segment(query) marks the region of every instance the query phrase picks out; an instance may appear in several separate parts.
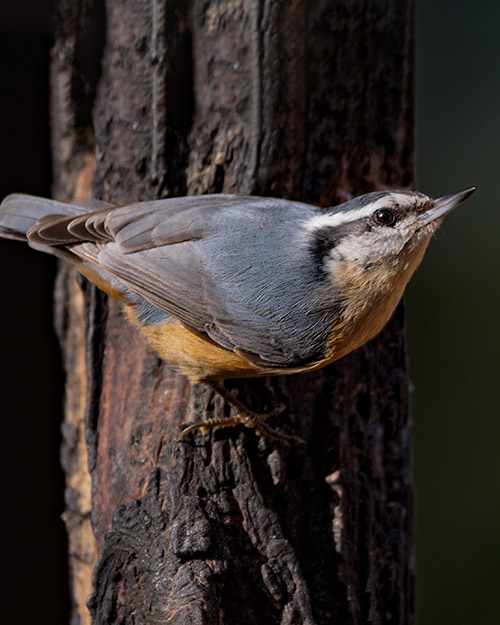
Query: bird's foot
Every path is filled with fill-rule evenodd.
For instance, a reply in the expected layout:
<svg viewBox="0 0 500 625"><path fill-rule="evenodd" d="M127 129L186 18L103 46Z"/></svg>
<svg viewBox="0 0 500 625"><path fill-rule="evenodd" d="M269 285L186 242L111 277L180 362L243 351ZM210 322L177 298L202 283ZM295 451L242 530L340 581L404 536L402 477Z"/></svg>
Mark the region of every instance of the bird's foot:
<svg viewBox="0 0 500 625"><path fill-rule="evenodd" d="M258 414L249 409L232 395L225 387L220 384L213 384L212 387L225 401L235 408L235 414L229 417L214 418L194 423L182 430L177 438L177 442L187 434L198 429L203 432L207 432L218 427L230 427L239 425L243 425L248 428L254 429L257 435L263 438L274 442L278 442L288 447L292 444L304 444L304 440L299 437L285 434L269 426L266 422L269 419L280 415L286 408L285 404L280 403L277 407L268 413Z"/></svg>

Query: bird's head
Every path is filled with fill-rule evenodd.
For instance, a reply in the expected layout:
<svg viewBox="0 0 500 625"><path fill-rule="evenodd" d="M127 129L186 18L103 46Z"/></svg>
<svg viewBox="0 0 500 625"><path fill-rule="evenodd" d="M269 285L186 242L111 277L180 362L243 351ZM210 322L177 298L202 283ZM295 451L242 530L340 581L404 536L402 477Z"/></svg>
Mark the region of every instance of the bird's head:
<svg viewBox="0 0 500 625"><path fill-rule="evenodd" d="M312 217L305 226L309 232L311 249L316 259L329 274L332 282L343 293L347 288L351 296L357 289L361 298L368 297L371 291L376 297L376 287L383 284L390 288L392 282L395 290L402 290L421 260L431 237L445 216L472 194L475 186L437 199L433 199L419 192L407 191L381 191L360 196L331 209L326 209Z"/></svg>

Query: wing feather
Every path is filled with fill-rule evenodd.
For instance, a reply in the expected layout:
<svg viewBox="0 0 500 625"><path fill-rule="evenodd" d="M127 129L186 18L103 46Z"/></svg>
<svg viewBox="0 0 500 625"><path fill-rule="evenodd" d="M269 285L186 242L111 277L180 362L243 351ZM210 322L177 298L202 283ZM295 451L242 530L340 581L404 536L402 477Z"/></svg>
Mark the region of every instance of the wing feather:
<svg viewBox="0 0 500 625"><path fill-rule="evenodd" d="M211 216L214 212L232 204L241 204L242 197L220 194L222 195L191 196L180 198L174 198L162 201L144 202L132 205L110 212L106 220L106 228L112 235L123 253L137 252L191 240L195 240L202 237L207 216Z"/></svg>

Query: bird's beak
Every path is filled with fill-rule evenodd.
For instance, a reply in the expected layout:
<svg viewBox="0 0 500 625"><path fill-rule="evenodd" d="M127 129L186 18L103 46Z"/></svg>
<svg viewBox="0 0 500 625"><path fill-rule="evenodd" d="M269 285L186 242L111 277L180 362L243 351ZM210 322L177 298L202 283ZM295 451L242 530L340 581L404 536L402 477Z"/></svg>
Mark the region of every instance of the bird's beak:
<svg viewBox="0 0 500 625"><path fill-rule="evenodd" d="M421 225L426 225L435 220L442 218L464 201L476 190L476 187L472 187L450 194L434 200L432 202L429 209L421 216L420 221Z"/></svg>

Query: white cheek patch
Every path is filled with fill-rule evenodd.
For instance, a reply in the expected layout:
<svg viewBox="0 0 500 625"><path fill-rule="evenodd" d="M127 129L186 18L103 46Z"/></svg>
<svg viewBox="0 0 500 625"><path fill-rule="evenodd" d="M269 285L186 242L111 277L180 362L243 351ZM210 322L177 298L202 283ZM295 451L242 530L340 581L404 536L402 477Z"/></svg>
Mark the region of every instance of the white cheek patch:
<svg viewBox="0 0 500 625"><path fill-rule="evenodd" d="M403 208L409 208L413 206L415 201L413 197L403 194L393 193L391 195L383 197L365 206L348 211L338 210L338 212L316 215L305 223L306 230L311 232L324 227L334 227L364 218L369 217L377 210L383 208L389 208L397 204Z"/></svg>
<svg viewBox="0 0 500 625"><path fill-rule="evenodd" d="M347 236L336 246L331 257L336 260L340 257L345 259L349 259L352 262L363 262L372 255L372 249L374 241L369 232L365 236Z"/></svg>
<svg viewBox="0 0 500 625"><path fill-rule="evenodd" d="M378 230L378 233L370 232L360 236L347 236L332 250L330 256L331 260L336 261L342 258L361 265L378 260L383 257L396 256L402 251L408 239L405 232L398 232L392 229L388 229L383 233Z"/></svg>

